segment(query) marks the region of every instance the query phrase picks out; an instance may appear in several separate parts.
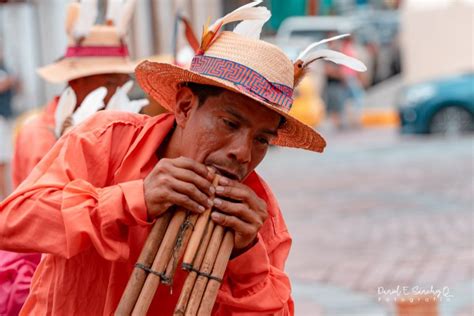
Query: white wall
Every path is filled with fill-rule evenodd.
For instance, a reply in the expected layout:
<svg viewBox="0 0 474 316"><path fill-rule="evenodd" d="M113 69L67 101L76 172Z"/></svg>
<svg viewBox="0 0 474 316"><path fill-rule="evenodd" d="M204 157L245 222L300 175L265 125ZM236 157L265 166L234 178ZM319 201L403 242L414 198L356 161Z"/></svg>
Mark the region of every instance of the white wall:
<svg viewBox="0 0 474 316"><path fill-rule="evenodd" d="M429 0L411 0L406 3L402 10L401 21L402 28L401 33L403 73L404 82L408 84L469 71L474 71L474 8L473 1L460 0L440 1L439 5L422 6L416 5L417 1L424 2Z"/></svg>

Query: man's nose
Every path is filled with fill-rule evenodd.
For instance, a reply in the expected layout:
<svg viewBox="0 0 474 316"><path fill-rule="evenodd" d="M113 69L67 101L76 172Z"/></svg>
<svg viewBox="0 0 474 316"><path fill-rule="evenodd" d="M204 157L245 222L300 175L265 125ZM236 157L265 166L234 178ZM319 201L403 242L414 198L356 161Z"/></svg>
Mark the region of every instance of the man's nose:
<svg viewBox="0 0 474 316"><path fill-rule="evenodd" d="M228 155L231 159L236 161L241 164L245 164L250 162L252 157L252 142L249 136L241 136L235 138L229 145Z"/></svg>

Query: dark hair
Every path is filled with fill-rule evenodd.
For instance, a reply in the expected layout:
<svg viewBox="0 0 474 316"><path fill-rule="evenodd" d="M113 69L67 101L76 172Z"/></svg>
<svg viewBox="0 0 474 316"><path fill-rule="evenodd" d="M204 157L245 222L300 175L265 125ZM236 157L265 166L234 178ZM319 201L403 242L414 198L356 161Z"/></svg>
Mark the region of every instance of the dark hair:
<svg viewBox="0 0 474 316"><path fill-rule="evenodd" d="M193 82L187 82L183 84L183 86L187 86L192 92L192 93L198 97L199 102L199 106L203 105L209 96L210 97L219 96L220 94L224 92L224 88L208 85L200 84ZM280 120L278 128L282 127L286 122L286 121L285 117L281 116L280 115Z"/></svg>
<svg viewBox="0 0 474 316"><path fill-rule="evenodd" d="M199 101L199 106L202 106L204 104L208 97L212 97L219 96L222 92L223 94L224 89L219 87L208 85L200 84L192 82L188 82L183 85L186 86L191 90L193 94L197 96Z"/></svg>

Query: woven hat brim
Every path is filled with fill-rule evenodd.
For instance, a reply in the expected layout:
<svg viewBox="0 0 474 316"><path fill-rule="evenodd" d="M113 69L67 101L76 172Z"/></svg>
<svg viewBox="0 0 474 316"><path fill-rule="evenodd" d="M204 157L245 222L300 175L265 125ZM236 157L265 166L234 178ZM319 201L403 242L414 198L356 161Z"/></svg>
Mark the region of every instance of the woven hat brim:
<svg viewBox="0 0 474 316"><path fill-rule="evenodd" d="M249 93L242 90L228 81L194 72L171 64L145 61L137 66L135 73L138 82L144 91L169 111L174 112L175 98L180 84L186 82L192 82L220 87L246 96L258 102L285 117L286 122L278 131L278 135L272 142L273 145L304 149L317 152L323 152L326 142L322 136L311 127L307 125L281 110L268 102L263 101Z"/></svg>
<svg viewBox="0 0 474 316"><path fill-rule="evenodd" d="M37 73L44 79L52 83L64 83L79 78L94 75L110 73L132 74L138 62L133 62L123 58L118 58L110 57L112 58L95 57L93 58L66 58L49 65L37 69Z"/></svg>

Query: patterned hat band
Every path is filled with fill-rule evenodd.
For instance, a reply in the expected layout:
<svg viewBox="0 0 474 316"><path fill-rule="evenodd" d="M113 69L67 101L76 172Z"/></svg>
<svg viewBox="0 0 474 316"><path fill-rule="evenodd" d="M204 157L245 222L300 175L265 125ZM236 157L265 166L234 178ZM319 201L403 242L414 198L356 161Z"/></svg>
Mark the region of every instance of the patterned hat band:
<svg viewBox="0 0 474 316"><path fill-rule="evenodd" d="M128 49L126 45L122 45L120 46L69 46L64 57L68 58L73 57L129 57Z"/></svg>
<svg viewBox="0 0 474 316"><path fill-rule="evenodd" d="M293 89L285 85L277 83L272 83L259 73L248 67L239 63L230 60L202 55L196 55L192 61L190 70L201 74L218 78L234 83L240 89L245 91L262 100L273 104L285 112L289 111L293 102Z"/></svg>

